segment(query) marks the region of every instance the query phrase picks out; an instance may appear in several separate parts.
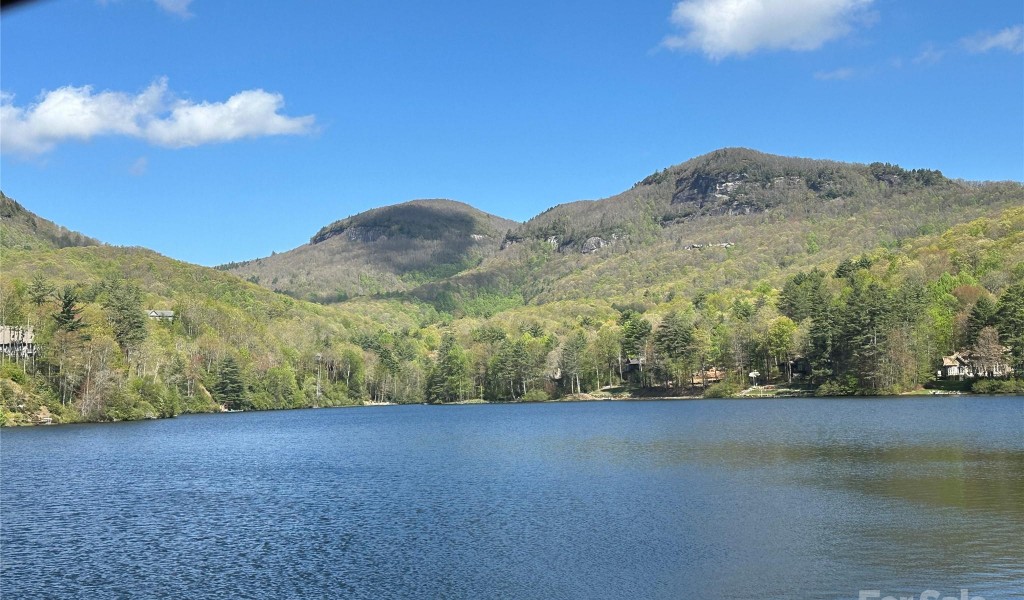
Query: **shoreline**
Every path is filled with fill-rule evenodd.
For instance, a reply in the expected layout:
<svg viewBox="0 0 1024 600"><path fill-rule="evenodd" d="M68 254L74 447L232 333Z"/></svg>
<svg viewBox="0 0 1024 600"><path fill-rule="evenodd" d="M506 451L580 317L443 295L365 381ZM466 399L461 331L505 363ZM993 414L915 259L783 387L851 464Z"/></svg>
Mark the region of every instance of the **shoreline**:
<svg viewBox="0 0 1024 600"><path fill-rule="evenodd" d="M131 420L105 421L76 421L64 423L54 422L27 422L11 424L0 424L0 428L50 427L54 426L129 423L169 419L187 415L207 415L307 410L369 408L403 406L451 406L574 403L619 401L624 402L713 400L738 401L811 399L831 400L856 399L886 399L893 400L935 398L1024 396L1018 393L983 393L936 390L915 390L896 394L816 396L810 393L795 395L784 394L759 396L746 394L723 397L705 397L701 395L644 395L626 394L614 396L595 396L588 394L577 395L539 401L520 401L494 402L481 399L474 399L457 402L430 404L424 402L416 403L372 403L319 407L307 407L249 410L192 412L180 413L171 417L154 417Z"/></svg>

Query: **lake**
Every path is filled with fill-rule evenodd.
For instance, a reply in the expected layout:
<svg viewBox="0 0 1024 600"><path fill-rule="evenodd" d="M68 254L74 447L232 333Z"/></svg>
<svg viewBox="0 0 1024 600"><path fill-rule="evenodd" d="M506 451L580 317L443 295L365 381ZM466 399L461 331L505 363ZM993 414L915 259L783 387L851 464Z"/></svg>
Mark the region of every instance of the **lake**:
<svg viewBox="0 0 1024 600"><path fill-rule="evenodd" d="M0 434L0 594L5 598L704 598L857 598L862 589L903 597L931 590L960 599L962 588L986 600L1024 596L1024 397L963 398L724 400L375 407L187 416L158 421L3 430Z"/></svg>

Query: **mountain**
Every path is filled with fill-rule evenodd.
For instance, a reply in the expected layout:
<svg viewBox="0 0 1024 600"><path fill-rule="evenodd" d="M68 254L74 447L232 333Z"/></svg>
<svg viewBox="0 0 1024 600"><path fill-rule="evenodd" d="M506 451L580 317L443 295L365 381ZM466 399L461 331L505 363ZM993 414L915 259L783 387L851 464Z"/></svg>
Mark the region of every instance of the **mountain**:
<svg viewBox="0 0 1024 600"><path fill-rule="evenodd" d="M233 263L217 267L290 296L320 301L336 301L352 297L408 290L422 283L445 279L471 268L498 252L506 231L517 226L516 222L483 212L463 203L447 200L416 200L374 209L330 223L312 236L309 243L287 252L240 263Z"/></svg>
<svg viewBox="0 0 1024 600"><path fill-rule="evenodd" d="M918 170L907 171L897 166L879 163L863 165L771 155L743 148L724 148L651 174L625 192L603 200L564 204L552 208L525 223L518 233L519 237L551 240L561 249L593 250L583 246L593 236L615 239L655 224L661 227L708 217L758 214L776 210L798 208L805 216L828 211L831 203L860 207L877 199L911 195L924 189L948 190L951 182L938 171Z"/></svg>
<svg viewBox="0 0 1024 600"><path fill-rule="evenodd" d="M907 170L883 162L866 165L768 155L748 149L732 148L715 151L647 176L627 191L602 200L573 202L552 207L509 232L502 252L484 261L480 266L443 281L426 283L410 292L413 296L445 308L479 297L521 297L524 303L540 304L560 300L588 298L598 294L625 302L644 301L670 294L696 295L702 291L726 288L748 288L763 280L778 285L788 274L826 262L834 263L880 246L897 247L912 238L944 230L954 224L990 215L1023 202L1024 188L1017 182L978 183L950 180L936 170Z"/></svg>
<svg viewBox="0 0 1024 600"><path fill-rule="evenodd" d="M0 192L0 248L58 248L78 246L96 246L102 244L99 241L63 227L30 212L13 199Z"/></svg>
<svg viewBox="0 0 1024 600"><path fill-rule="evenodd" d="M794 378L806 394L886 394L935 385L936 366L955 351L1024 371L1024 186L1015 182L980 183L951 180L936 171L773 156L744 149L723 149L652 174L629 189L607 199L560 204L519 225L448 200L415 201L368 211L327 225L297 250L217 270L184 263L142 248L84 245L96 242L55 225L0 194L0 327L34 327L35 354L18 355L7 342L0 365L0 423L129 419L231 408L264 409L384 402L537 400L620 389L636 394L733 394L749 383L746 374L756 370L764 383L779 384ZM1024 385L987 380L977 389L1015 391ZM174 312L173 318L147 319L150 309ZM702 372L722 381L705 390Z"/></svg>

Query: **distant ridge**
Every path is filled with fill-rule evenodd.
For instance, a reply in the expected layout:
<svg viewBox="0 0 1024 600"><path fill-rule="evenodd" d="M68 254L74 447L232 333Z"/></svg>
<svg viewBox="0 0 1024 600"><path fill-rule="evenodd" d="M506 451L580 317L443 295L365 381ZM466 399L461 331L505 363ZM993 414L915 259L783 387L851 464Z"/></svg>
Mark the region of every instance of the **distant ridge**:
<svg viewBox="0 0 1024 600"><path fill-rule="evenodd" d="M76 247L102 245L100 241L56 224L29 211L16 201L0 191L0 247L27 249Z"/></svg>
<svg viewBox="0 0 1024 600"><path fill-rule="evenodd" d="M520 224L451 200L417 200L370 210L331 223L314 234L307 245L268 257L220 267L275 291L327 304L359 296L407 294L446 310L468 298L483 297L504 307L514 303L586 297L605 292L611 286L644 286L659 282L701 286L738 280L721 274L719 264L707 264L688 249L719 248L744 258L745 280L764 268L753 264L771 255L777 267L815 262L811 254L853 253L944 228L1020 200L1024 186L1016 182L976 183L951 180L935 169L906 169L887 163L862 164L779 156L744 148L722 148L648 175L624 192L604 199L559 204ZM641 265L656 265L669 275L653 280L641 270L603 261L615 257ZM688 268L705 270L703 279L681 273ZM593 257L581 264L581 256Z"/></svg>
<svg viewBox="0 0 1024 600"><path fill-rule="evenodd" d="M518 223L486 213L464 203L442 199L413 201L377 208L336 221L322 228L311 237L309 244L267 257L219 267L271 289L297 297L322 302L340 301L350 297L404 291L423 283L447 278L479 264L483 259L496 253L506 232Z"/></svg>

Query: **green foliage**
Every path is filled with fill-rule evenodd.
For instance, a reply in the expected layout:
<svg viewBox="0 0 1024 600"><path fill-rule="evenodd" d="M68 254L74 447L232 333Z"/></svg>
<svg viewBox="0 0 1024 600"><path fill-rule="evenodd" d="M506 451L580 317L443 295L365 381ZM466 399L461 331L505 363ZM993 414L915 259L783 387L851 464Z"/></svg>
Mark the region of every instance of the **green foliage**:
<svg viewBox="0 0 1024 600"><path fill-rule="evenodd" d="M1024 368L1024 282L1019 282L1007 288L999 298L995 313L994 319L999 332L1000 340L1010 348L1014 363L1017 368Z"/></svg>
<svg viewBox="0 0 1024 600"><path fill-rule="evenodd" d="M298 385L294 371L288 364L271 367L257 382L257 389L254 393L253 403L255 407L263 409L278 408L297 408L303 405L302 391Z"/></svg>
<svg viewBox="0 0 1024 600"><path fill-rule="evenodd" d="M741 391L741 386L731 382L720 382L708 386L703 392L703 397L708 398L727 398L737 396Z"/></svg>
<svg viewBox="0 0 1024 600"><path fill-rule="evenodd" d="M32 280L28 288L28 294L33 304L39 306L47 302L53 295L55 291L54 286L44 278L43 274L36 272L33 276Z"/></svg>
<svg viewBox="0 0 1024 600"><path fill-rule="evenodd" d="M36 324L36 358L3 368L0 409L24 423L44 407L59 421L136 418L213 410L222 402L233 408L272 408L376 402L452 401L471 398L508 401L622 386L685 388L692 374L719 368L735 379L756 368L766 383L789 379L789 365L809 361L813 372L799 383L819 384L818 393L885 393L928 384L942 355L972 347L986 327L992 327L1022 369L1021 283L1024 264L1024 187L1016 183L971 184L886 165L854 165L773 157L742 149L726 149L665 170L617 197L557 206L520 226L452 204L428 202L353 218L302 250L235 265L227 272L186 265L138 248L64 247L6 223L0 279L0 317L8 324ZM140 320L139 306L174 309L174 322ZM583 255L582 243L599 236L605 245ZM249 283L232 273L290 293L295 299ZM336 304L325 307L297 299L309 297ZM18 213L16 222L29 224L31 213Z"/></svg>
<svg viewBox="0 0 1024 600"><path fill-rule="evenodd" d="M52 316L58 330L69 332L77 331L86 327L86 323L82 320L81 315L83 309L79 304L79 294L73 286L67 285L57 294L57 300L60 306L57 312Z"/></svg>
<svg viewBox="0 0 1024 600"><path fill-rule="evenodd" d="M963 342L965 346L970 346L974 344L981 330L990 326L995 325L997 306L986 294L978 298L971 310L967 320Z"/></svg>
<svg viewBox="0 0 1024 600"><path fill-rule="evenodd" d="M1024 394L1024 379L1007 379L1003 380L997 379L981 379L974 382L971 387L972 393L985 394Z"/></svg>
<svg viewBox="0 0 1024 600"><path fill-rule="evenodd" d="M563 385L568 381L569 393L582 393L581 374L585 369L585 355L587 348L587 335L581 330L577 329L572 332L564 342L559 360L559 367L562 375Z"/></svg>
<svg viewBox="0 0 1024 600"><path fill-rule="evenodd" d="M453 402L465 400L471 388L468 359L464 350L459 344L455 336L451 331L446 331L442 337L436 362L431 369L426 382L426 397L428 402L433 403Z"/></svg>
<svg viewBox="0 0 1024 600"><path fill-rule="evenodd" d="M0 379L7 379L24 387L28 382L28 377L23 368L17 364L11 363L0 364Z"/></svg>
<svg viewBox="0 0 1024 600"><path fill-rule="evenodd" d="M673 360L680 359L687 355L691 349L694 341L692 326L681 316L675 312L670 312L663 319L654 336L654 344L659 354Z"/></svg>
<svg viewBox="0 0 1024 600"><path fill-rule="evenodd" d="M531 389L522 397L522 401L527 402L544 402L549 400L550 398L549 394L540 389Z"/></svg>
<svg viewBox="0 0 1024 600"><path fill-rule="evenodd" d="M147 337L147 319L142 306L142 292L137 285L119 278L105 281L102 286L104 297L102 304L107 312L107 317L112 327L114 337L127 358Z"/></svg>
<svg viewBox="0 0 1024 600"><path fill-rule="evenodd" d="M214 397L219 403L232 410L237 410L249 407L246 390L238 363L232 356L228 355L221 362L217 375L217 379L213 389Z"/></svg>
<svg viewBox="0 0 1024 600"><path fill-rule="evenodd" d="M639 314L632 311L628 311L622 315L619 321L622 328L622 337L620 342L622 350L627 357L640 357L644 352L647 341L651 334L652 330L652 325Z"/></svg>
<svg viewBox="0 0 1024 600"><path fill-rule="evenodd" d="M4 223L0 233L0 248L14 248L32 250L62 248L77 246L87 246L100 245L98 241L57 225L30 212L17 202L0 192L0 220Z"/></svg>
<svg viewBox="0 0 1024 600"><path fill-rule="evenodd" d="M837 396L846 396L856 394L858 390L856 380L852 377L846 377L842 379L830 380L825 382L816 388L815 394L820 397Z"/></svg>
<svg viewBox="0 0 1024 600"><path fill-rule="evenodd" d="M788 279L781 292L779 299L779 311L794 321L799 322L810 317L828 301L828 294L825 288L826 274L818 269L814 269L809 272L800 272Z"/></svg>

